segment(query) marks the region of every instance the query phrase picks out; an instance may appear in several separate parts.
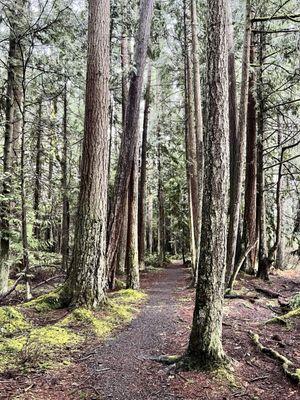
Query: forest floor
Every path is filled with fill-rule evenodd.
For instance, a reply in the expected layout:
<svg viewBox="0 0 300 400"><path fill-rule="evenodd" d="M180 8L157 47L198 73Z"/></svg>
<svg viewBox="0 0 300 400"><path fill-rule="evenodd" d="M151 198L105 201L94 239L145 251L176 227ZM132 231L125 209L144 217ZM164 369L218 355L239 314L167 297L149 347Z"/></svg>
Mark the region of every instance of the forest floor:
<svg viewBox="0 0 300 400"><path fill-rule="evenodd" d="M267 284L250 277L244 277L238 282L237 289L241 289L244 295L254 295L256 299L226 299L223 329L225 351L231 359L232 374L224 370L217 373L179 371L155 361L158 356L183 354L187 346L193 309L194 291L188 288L190 272L179 263L173 263L164 270L142 274L142 287L148 295L148 301L140 305L140 310L135 319L102 343L96 342L85 343L80 352L80 357L70 365L56 371L32 372L26 374L0 375L0 399L47 400L83 399L124 400L169 400L173 399L226 400L242 399L251 400L300 399L299 387L289 382L278 362L261 353L253 344L249 336L249 330L258 333L263 344L275 349L289 358L300 368L300 318L295 319L288 326L264 324L267 320L277 315L280 311L278 300L256 291L257 286L269 289L280 294L281 300L288 299L300 290L300 271L292 270L272 275L271 284Z"/></svg>

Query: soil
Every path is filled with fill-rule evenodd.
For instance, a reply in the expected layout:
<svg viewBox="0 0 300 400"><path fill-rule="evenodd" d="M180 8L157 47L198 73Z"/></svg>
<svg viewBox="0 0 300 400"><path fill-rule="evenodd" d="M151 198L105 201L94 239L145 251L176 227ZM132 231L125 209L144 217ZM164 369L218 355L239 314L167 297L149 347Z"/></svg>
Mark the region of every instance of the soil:
<svg viewBox="0 0 300 400"><path fill-rule="evenodd" d="M237 288L243 288L243 294L256 294L257 300L226 299L224 313L223 336L224 347L231 362L232 373L222 373L175 371L174 367L158 363L156 357L163 355L183 354L187 346L193 309L194 290L189 288L189 271L179 263L174 263L161 272L142 273L142 288L149 294L149 299L129 326L125 327L104 343L92 342L81 348L72 365L58 371L41 372L29 371L26 375L19 374L0 376L0 399L69 400L73 399L132 400L168 400L172 399L225 400L237 399L258 400L300 399L299 387L289 382L278 362L259 352L250 340L249 331L258 333L263 344L275 349L289 358L300 368L300 318L295 319L289 326L264 324L269 319L280 313L278 299L271 299L254 289L258 286L280 293L280 301L285 301L300 290L300 273L296 271L281 272L271 277L271 283L267 284L254 278L244 276L238 283Z"/></svg>

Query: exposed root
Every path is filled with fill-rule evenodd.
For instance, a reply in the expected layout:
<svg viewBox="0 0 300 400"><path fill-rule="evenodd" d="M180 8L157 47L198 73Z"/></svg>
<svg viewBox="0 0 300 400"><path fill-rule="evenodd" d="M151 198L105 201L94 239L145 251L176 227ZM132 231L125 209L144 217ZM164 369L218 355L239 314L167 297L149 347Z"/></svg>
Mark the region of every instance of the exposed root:
<svg viewBox="0 0 300 400"><path fill-rule="evenodd" d="M258 286L254 287L256 291L263 294L267 297L272 298L279 298L280 294L280 293L275 292L271 290L260 287L256 287Z"/></svg>
<svg viewBox="0 0 300 400"><path fill-rule="evenodd" d="M267 324L276 323L286 325L289 319L293 318L298 317L300 316L300 307L296 309L288 312L288 313L285 314L271 319L266 322Z"/></svg>
<svg viewBox="0 0 300 400"><path fill-rule="evenodd" d="M169 356L165 355L161 355L161 356L154 357L156 356L150 357L150 360L156 361L163 364L168 365L172 365L177 363L181 361L182 357L181 355L171 355Z"/></svg>
<svg viewBox="0 0 300 400"><path fill-rule="evenodd" d="M249 334L252 340L261 352L278 361L281 363L283 370L286 376L293 382L299 385L300 383L300 369L297 369L292 362L284 356L279 353L275 350L274 349L263 346L259 340L259 335L254 333L250 331Z"/></svg>

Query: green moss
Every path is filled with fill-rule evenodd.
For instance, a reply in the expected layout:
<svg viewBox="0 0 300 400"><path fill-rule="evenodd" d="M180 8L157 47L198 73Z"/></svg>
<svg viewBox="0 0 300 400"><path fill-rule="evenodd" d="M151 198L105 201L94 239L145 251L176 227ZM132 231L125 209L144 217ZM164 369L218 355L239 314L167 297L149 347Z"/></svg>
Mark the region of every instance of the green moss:
<svg viewBox="0 0 300 400"><path fill-rule="evenodd" d="M216 377L228 383L230 387L236 388L240 386L236 383L236 379L233 373L228 367L219 367L214 373Z"/></svg>
<svg viewBox="0 0 300 400"><path fill-rule="evenodd" d="M80 336L74 333L69 330L62 327L57 326L48 326L40 328L33 329L30 334L29 339L34 342L36 342L46 347L63 347L67 345L73 345L79 343L81 340Z"/></svg>
<svg viewBox="0 0 300 400"><path fill-rule="evenodd" d="M296 309L300 307L300 293L297 294L291 299L289 303L292 309Z"/></svg>
<svg viewBox="0 0 300 400"><path fill-rule="evenodd" d="M71 328L75 326L88 331L89 334L92 331L98 338L106 338L112 331L123 323L128 323L133 319L134 315L137 310L133 306L134 303L139 303L141 300L146 298L145 294L141 292L129 289L127 290L121 290L113 294L111 298L107 301L104 312L96 312L83 308L76 309L60 323L61 326Z"/></svg>
<svg viewBox="0 0 300 400"><path fill-rule="evenodd" d="M147 296L146 294L140 291L135 290L131 289L124 289L114 293L113 298L114 301L125 303L134 303L141 300L145 299Z"/></svg>
<svg viewBox="0 0 300 400"><path fill-rule="evenodd" d="M64 328L56 326L47 326L45 327L32 329L27 335L19 336L12 338L6 338L0 341L0 351L1 355L0 364L0 372L4 372L8 368L29 366L33 367L37 366L42 369L50 369L59 368L67 364L63 361L59 360L60 355L56 351L65 347L73 347L83 339L80 336ZM67 366L70 363L68 359Z"/></svg>
<svg viewBox="0 0 300 400"><path fill-rule="evenodd" d="M124 283L122 280L116 279L115 284L115 288L118 290L125 289L126 287L125 281Z"/></svg>
<svg viewBox="0 0 300 400"><path fill-rule="evenodd" d="M267 321L267 324L272 323L277 323L281 324L286 325L288 324L289 320L298 317L300 317L300 308L297 308L281 316L276 317L271 319Z"/></svg>
<svg viewBox="0 0 300 400"><path fill-rule="evenodd" d="M51 292L47 294L40 296L37 298L32 300L24 305L24 307L32 308L37 311L40 312L45 312L61 308L62 307L60 297L60 292L58 289L57 291Z"/></svg>
<svg viewBox="0 0 300 400"><path fill-rule="evenodd" d="M14 307L8 306L6 307L0 307L0 337L2 336L4 337L11 336L17 333L27 330L31 326L26 321L24 317L21 312Z"/></svg>
<svg viewBox="0 0 300 400"><path fill-rule="evenodd" d="M83 308L79 308L74 310L69 316L62 321L62 325L70 327L75 324L77 326L81 326L82 328L86 328L90 331L91 327L93 332L99 337L105 337L111 332L113 328L109 321L105 320L98 319L92 311Z"/></svg>

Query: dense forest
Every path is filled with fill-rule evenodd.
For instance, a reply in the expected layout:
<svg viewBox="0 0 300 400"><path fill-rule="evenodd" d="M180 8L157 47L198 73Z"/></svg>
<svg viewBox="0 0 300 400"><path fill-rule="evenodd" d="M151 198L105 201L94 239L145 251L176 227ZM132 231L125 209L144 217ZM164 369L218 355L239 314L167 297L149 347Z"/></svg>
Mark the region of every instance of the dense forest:
<svg viewBox="0 0 300 400"><path fill-rule="evenodd" d="M300 115L300 9L298 0L1 0L0 5L0 381L0 399L137 399L201 399L205 400L244 399L253 400L300 399Z"/></svg>

